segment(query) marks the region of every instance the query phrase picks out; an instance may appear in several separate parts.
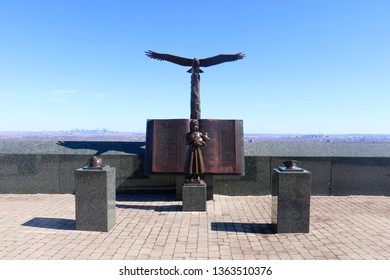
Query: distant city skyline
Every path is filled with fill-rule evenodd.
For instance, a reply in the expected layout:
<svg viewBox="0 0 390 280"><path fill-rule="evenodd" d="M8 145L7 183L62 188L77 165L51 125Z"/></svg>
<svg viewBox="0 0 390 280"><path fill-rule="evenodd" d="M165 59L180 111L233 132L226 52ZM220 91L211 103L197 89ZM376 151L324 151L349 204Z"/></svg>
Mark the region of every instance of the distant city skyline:
<svg viewBox="0 0 390 280"><path fill-rule="evenodd" d="M247 56L242 60L203 69L201 88L202 117L212 119L242 119L244 124L244 133L289 134L390 134L390 126L386 123L390 118L390 38L388 34L390 27L390 2L385 0L363 1L350 0L340 1L219 1L134 1L112 0L61 1L38 0L34 1L1 1L0 6L0 131L54 131L78 129L104 129L127 132L145 132L147 119L177 119L190 118L190 77L184 68L177 65L152 60L145 56L145 51L149 50L189 57L203 58L222 53L244 52Z"/></svg>
<svg viewBox="0 0 390 280"><path fill-rule="evenodd" d="M77 130L65 131L15 132L0 132L0 141L78 141L104 141L133 142L144 142L146 138L146 132L118 132L107 130L99 130ZM274 142L307 143L339 144L343 143L378 144L390 144L390 134L333 134L335 135L327 134L244 134L244 142L261 142L270 143Z"/></svg>

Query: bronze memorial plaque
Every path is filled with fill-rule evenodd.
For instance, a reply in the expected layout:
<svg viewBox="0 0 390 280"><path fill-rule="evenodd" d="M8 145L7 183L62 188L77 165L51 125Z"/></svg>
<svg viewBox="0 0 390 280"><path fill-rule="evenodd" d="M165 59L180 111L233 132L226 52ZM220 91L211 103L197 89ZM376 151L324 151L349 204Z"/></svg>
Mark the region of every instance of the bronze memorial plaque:
<svg viewBox="0 0 390 280"><path fill-rule="evenodd" d="M183 174L187 148L185 136L189 130L190 119L166 119L162 120L148 120L147 124L146 147L146 161L145 168L146 174L166 173L179 174ZM206 145L203 149L203 153L205 169L205 174L235 174L239 175L243 173L243 164L244 160L243 145L243 124L242 120L199 119L199 126L201 131L208 134L211 140Z"/></svg>

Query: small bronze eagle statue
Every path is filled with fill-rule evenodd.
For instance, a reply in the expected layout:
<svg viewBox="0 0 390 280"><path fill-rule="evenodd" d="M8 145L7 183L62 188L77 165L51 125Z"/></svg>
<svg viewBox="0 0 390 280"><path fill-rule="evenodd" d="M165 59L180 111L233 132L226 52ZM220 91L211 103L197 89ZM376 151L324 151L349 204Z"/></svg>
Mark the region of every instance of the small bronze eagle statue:
<svg viewBox="0 0 390 280"><path fill-rule="evenodd" d="M191 78L191 100L190 104L191 108L191 112L190 119L200 119L201 114L200 105L200 77L199 73L204 73L199 67L207 67L227 62L235 61L244 58L245 54L241 52L236 54L222 54L207 58L201 59L193 58L193 59L167 54L159 53L149 50L145 52L148 57L162 61L163 60L167 61L183 66L192 66L187 72L192 73Z"/></svg>

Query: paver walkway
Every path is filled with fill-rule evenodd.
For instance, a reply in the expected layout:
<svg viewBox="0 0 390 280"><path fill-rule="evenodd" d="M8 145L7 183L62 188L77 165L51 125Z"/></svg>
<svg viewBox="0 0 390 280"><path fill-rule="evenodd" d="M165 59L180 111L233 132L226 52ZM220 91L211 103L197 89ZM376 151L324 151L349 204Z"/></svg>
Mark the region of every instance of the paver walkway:
<svg viewBox="0 0 390 280"><path fill-rule="evenodd" d="M311 197L311 232L307 234L273 234L270 227L271 196L230 196L214 195L214 201L207 201L207 212L181 212L181 201L175 201L174 195L117 195L117 225L108 233L75 231L75 197L71 195L28 195L2 194L0 198L0 259L73 259L140 259L144 260L157 259L343 259L390 259L390 197L377 196Z"/></svg>

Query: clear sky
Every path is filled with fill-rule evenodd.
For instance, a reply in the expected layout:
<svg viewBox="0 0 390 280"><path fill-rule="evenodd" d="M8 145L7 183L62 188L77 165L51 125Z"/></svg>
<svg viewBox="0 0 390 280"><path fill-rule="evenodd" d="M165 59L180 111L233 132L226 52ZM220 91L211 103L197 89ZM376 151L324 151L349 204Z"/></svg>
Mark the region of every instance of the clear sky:
<svg viewBox="0 0 390 280"><path fill-rule="evenodd" d="M57 0L0 0L0 131L52 131L78 129L108 129L117 131L144 132L147 119L190 118L190 75L187 67L150 59L143 52L150 50L192 58L204 58L223 53L245 52L246 59L205 68L201 78L201 96L202 118L231 119L243 119L245 133L302 133L307 134L326 133L371 133L390 134L390 1L358 0L295 1L287 0L219 1L199 0L195 1Z"/></svg>

